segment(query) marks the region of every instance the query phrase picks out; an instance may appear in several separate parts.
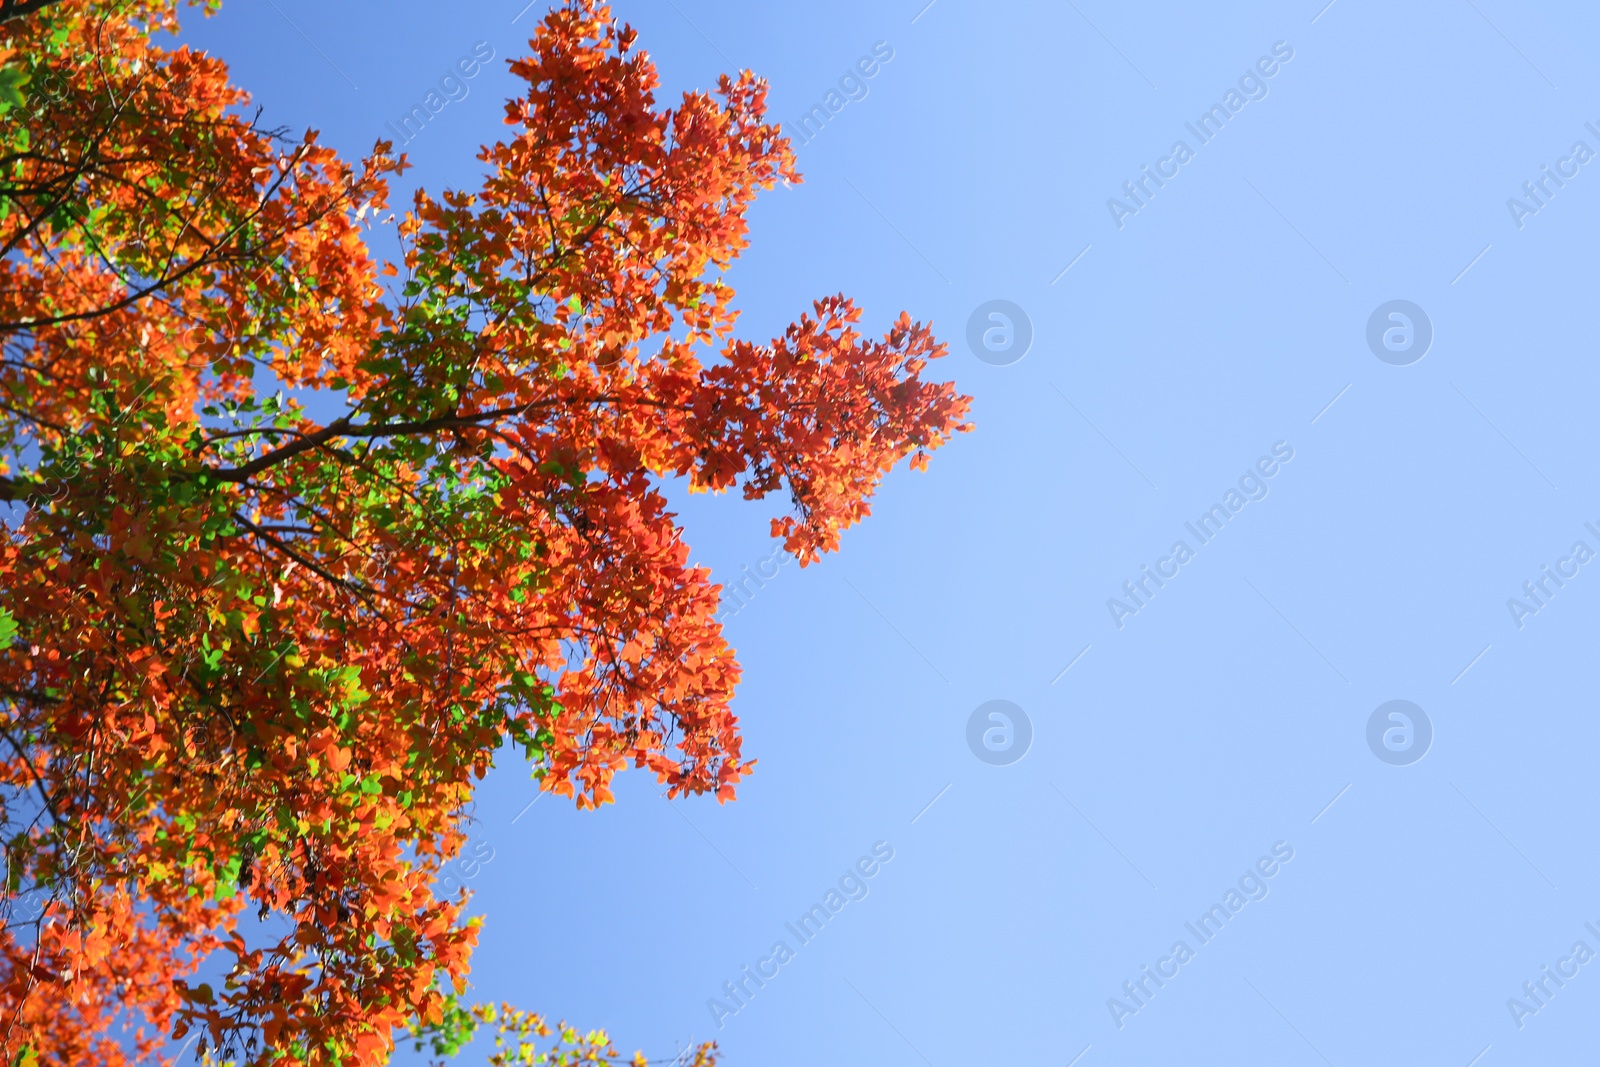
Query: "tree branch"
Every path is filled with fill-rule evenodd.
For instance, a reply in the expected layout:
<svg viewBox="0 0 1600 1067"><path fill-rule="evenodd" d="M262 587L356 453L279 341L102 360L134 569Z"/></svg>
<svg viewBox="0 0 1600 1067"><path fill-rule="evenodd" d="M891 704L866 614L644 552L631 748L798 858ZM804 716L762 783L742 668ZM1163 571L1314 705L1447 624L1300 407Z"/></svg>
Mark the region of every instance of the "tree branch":
<svg viewBox="0 0 1600 1067"><path fill-rule="evenodd" d="M61 0L0 0L0 23L16 20L37 12L60 1Z"/></svg>
<svg viewBox="0 0 1600 1067"><path fill-rule="evenodd" d="M226 482L243 482L258 473L337 438L379 438L427 433L444 429L463 428L524 412L542 402L535 402L473 413L442 416L430 419L402 422L354 425L348 415L315 432L301 435L296 439L238 467L207 472L210 476Z"/></svg>

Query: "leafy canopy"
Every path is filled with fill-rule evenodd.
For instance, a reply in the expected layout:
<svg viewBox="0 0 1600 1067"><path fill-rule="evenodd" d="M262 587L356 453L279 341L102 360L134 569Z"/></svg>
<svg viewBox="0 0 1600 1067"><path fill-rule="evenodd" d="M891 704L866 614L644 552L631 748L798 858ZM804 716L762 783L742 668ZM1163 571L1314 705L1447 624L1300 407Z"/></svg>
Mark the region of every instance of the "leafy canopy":
<svg viewBox="0 0 1600 1067"><path fill-rule="evenodd" d="M771 530L804 565L837 546L887 472L964 430L968 399L921 374L945 349L904 313L877 339L858 332L859 310L843 295L827 297L770 343L735 339L733 293L722 277L746 243L745 211L758 191L797 178L788 142L764 118L766 85L747 72L661 108L653 64L597 0L570 0L550 13L511 70L526 87L505 109L505 138L481 150L484 178L476 192L421 193L396 223L386 182L406 165L385 141L354 165L306 134L263 128L217 58L156 43L177 28L174 0L0 1L0 497L10 505L0 549L0 904L0 1053L8 1064L109 1065L158 1060L168 1038L195 1037L200 1051L249 1064L378 1065L409 1026L450 1052L481 1018L510 1028L504 1062L535 1062L538 1016L459 1006L477 928L433 883L460 845L473 788L508 741L531 763L542 788L589 807L610 801L612 775L630 763L653 773L672 795L710 792L727 801L750 768L730 705L740 670L714 616L720 589L695 565L660 488L671 477L698 491L787 492L793 508ZM605 1036L564 1033L566 1063L614 1058ZM368 246L392 221L404 255L382 263Z"/></svg>

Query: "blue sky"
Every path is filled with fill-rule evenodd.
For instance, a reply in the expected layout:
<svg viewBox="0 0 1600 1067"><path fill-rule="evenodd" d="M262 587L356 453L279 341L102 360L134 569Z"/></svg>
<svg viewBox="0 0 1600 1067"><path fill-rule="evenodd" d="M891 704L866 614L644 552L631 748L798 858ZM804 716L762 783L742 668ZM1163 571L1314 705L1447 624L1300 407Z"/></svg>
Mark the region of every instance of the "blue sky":
<svg viewBox="0 0 1600 1067"><path fill-rule="evenodd" d="M746 672L737 704L758 769L734 804L661 801L648 775L625 774L614 806L589 815L535 794L523 767L503 766L482 787L469 883L488 924L473 969L475 992L609 1031L656 1058L714 1036L732 1065L1039 1063L1538 1064L1572 1061L1600 1037L1600 953L1593 760L1600 569L1600 494L1595 458L1594 237L1600 222L1597 12L1577 4L1460 0L1194 4L899 2L756 5L699 0L618 3L661 69L666 100L741 66L768 77L775 117L792 126L836 90L843 105L798 152L805 184L768 193L753 209L752 247L733 274L747 338L770 338L823 294L850 293L879 332L904 308L951 344L942 370L973 396L976 431L936 454L927 474L895 473L839 554L805 570L771 561L764 505L675 493L696 557L722 580L777 570L727 625ZM482 42L495 55L409 144L411 181L467 186L513 85L504 68L545 8L516 1L374 6L235 2L188 37L226 57L273 123L312 128L354 157ZM1033 336L1022 359L981 358L967 343L969 318L995 299L1020 307ZM833 891L839 906L809 941L787 929ZM724 991L749 966L772 975L740 1004ZM980 759L986 732L997 746L1032 735L1021 759Z"/></svg>

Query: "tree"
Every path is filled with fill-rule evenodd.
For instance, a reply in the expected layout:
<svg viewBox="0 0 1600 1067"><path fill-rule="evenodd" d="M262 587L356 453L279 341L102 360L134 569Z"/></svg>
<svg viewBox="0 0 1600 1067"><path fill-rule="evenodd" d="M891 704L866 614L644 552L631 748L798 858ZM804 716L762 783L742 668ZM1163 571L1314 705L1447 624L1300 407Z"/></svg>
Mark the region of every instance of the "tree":
<svg viewBox="0 0 1600 1067"><path fill-rule="evenodd" d="M726 802L749 770L730 703L740 670L714 616L720 588L696 565L660 489L666 479L755 498L786 489L794 511L771 528L803 565L832 549L900 458L919 468L963 423L969 400L921 373L945 348L904 313L879 340L862 336L852 301L832 295L767 345L738 340L726 271L745 244L745 210L759 189L798 179L787 140L764 119L766 85L747 72L662 110L653 65L598 0L569 0L547 16L513 71L527 91L506 105L507 138L481 151L486 174L477 192L422 193L390 232L386 181L406 166L385 141L352 166L316 139L262 127L217 58L152 40L176 27L175 0L89 0L70 4L9 3L0 13L0 492L11 510L0 552L0 826L7 921L0 935L0 1050L9 1064L118 1064L156 1059L169 1036L247 1063L376 1065L408 1025L449 1046L471 1022L459 1002L477 929L433 881L462 843L473 788L508 742L530 762L542 788L588 807L611 801L611 776L630 763L653 773L672 795L712 792ZM526 1036L544 1026L535 1016L481 1010ZM368 240L397 231L401 261L379 262Z"/></svg>

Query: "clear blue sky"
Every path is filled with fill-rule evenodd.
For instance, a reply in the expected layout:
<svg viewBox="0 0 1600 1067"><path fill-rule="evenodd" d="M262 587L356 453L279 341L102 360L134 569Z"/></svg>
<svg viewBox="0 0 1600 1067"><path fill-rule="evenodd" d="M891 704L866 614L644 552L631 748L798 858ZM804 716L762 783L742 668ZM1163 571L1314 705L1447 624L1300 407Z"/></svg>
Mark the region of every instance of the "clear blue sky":
<svg viewBox="0 0 1600 1067"><path fill-rule="evenodd" d="M473 973L476 994L559 1015L660 1058L692 1039L718 1038L730 1065L1111 1064L1198 1063L1525 1065L1575 1062L1600 1039L1600 965L1573 947L1600 952L1600 910L1595 639L1600 627L1600 553L1594 314L1600 217L1600 150L1600 18L1591 5L1474 0L1182 4L1045 3L633 0L616 5L660 65L668 99L744 65L770 78L776 117L794 124L881 41L893 54L798 154L807 180L757 203L750 250L734 273L747 337L770 338L821 294L852 293L879 331L906 308L952 344L942 370L973 396L976 431L936 455L928 474L895 473L841 553L806 571L786 564L727 625L746 672L737 705L758 769L734 804L662 801L644 773L624 775L615 807L585 815L535 795L522 767L501 767L481 789L475 905L489 917ZM274 123L315 128L355 156L482 40L496 57L406 148L429 188L474 182L476 146L499 135L506 71L544 7L519 0L374 5L237 1L189 36L227 58ZM731 582L770 553L763 506L676 493L697 559ZM1020 362L979 360L965 340L973 309L1000 298L1026 311L1033 342ZM988 700L1012 701L1032 726L1021 761L986 763L968 745L969 717ZM807 944L787 930L880 843L894 856L843 883L853 895ZM734 1014L707 1007L746 966L777 972ZM1419 361L1417 318L1369 320L1396 299L1421 308L1433 336ZM1188 529L1216 503L1228 520L1208 541ZM1207 941L1189 929L1217 903L1229 918ZM1207 141L1190 129L1216 104L1227 123Z"/></svg>

